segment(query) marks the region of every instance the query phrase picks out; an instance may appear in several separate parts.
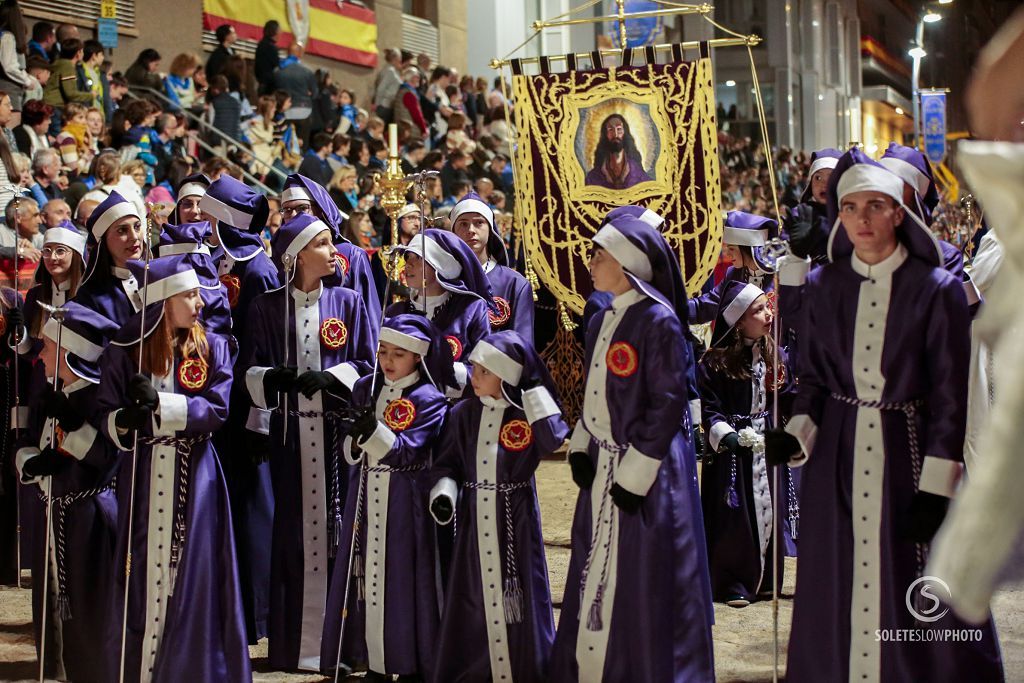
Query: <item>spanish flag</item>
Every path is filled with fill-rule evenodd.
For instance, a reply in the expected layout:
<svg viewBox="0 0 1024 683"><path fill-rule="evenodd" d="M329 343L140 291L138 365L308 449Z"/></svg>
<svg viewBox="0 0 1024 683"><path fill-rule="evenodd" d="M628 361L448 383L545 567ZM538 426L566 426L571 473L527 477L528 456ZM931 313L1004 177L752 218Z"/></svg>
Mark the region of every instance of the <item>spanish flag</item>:
<svg viewBox="0 0 1024 683"><path fill-rule="evenodd" d="M307 53L373 68L377 66L377 29L374 11L337 0L308 0L308 16L309 34L305 47ZM203 0L204 16L204 29L211 30L222 24L232 24L240 38L258 41L262 38L262 28L267 21L277 20L282 28L278 45L286 45L295 39L294 34L285 30L290 24L286 0ZM307 3L292 2L297 9Z"/></svg>

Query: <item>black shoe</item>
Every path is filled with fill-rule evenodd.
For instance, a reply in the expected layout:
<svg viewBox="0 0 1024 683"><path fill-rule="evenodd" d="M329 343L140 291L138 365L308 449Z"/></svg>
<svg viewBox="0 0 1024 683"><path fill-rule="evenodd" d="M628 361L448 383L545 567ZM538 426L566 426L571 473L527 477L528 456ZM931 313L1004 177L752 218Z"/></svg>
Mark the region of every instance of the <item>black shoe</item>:
<svg viewBox="0 0 1024 683"><path fill-rule="evenodd" d="M749 606L751 601L750 601L749 597L738 594L728 596L725 602L727 606L738 608L743 608Z"/></svg>
<svg viewBox="0 0 1024 683"><path fill-rule="evenodd" d="M392 680L390 676L368 670L363 680L366 683L388 683Z"/></svg>

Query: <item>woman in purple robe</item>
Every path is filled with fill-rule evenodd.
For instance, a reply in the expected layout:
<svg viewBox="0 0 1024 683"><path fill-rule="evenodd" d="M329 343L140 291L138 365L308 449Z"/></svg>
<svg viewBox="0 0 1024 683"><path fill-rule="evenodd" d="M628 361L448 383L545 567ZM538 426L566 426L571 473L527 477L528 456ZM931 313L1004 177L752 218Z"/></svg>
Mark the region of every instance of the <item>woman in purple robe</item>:
<svg viewBox="0 0 1024 683"><path fill-rule="evenodd" d="M124 325L130 317L138 311L140 306L136 296L141 283L137 282L127 264L130 260L142 258L145 247L145 227L144 220L133 202L124 198L116 191L111 191L107 198L95 208L87 223L89 258L85 276L74 298L76 302L99 313L118 325Z"/></svg>
<svg viewBox="0 0 1024 683"><path fill-rule="evenodd" d="M200 293L204 304L201 314L202 322L207 331L226 336L232 335L232 317L226 289L218 278L217 267L212 257L207 241L212 235L212 228L209 222L198 221L193 223L185 223L179 224L165 223L159 238L157 250L159 256L182 255L190 263L200 279L201 286Z"/></svg>
<svg viewBox="0 0 1024 683"><path fill-rule="evenodd" d="M991 620L981 630L981 639L942 639L942 632L966 627L951 613L918 621L917 598L931 596L918 583L931 539L942 520L962 470L967 391L969 316L961 282L943 269L939 246L927 227L904 207L902 181L855 148L841 158L829 182L829 214L836 217L829 245L831 263L812 272L804 288L805 324L812 331L801 350L799 384L791 419L785 429L766 434L766 455L770 462L804 466L801 539L810 550L801 553L787 666L787 681L1003 680L998 643Z"/></svg>
<svg viewBox="0 0 1024 683"><path fill-rule="evenodd" d="M561 615L553 652L551 680L557 683L613 681L682 682L713 680L714 674L710 616L712 609L688 407L687 384L688 365L682 321L686 321L686 296L676 256L660 233L635 217L624 216L611 220L597 233L590 267L595 288L614 294L610 307L597 313L587 331L586 380L583 413L570 442L569 457L574 479L581 489L573 522L572 551Z"/></svg>
<svg viewBox="0 0 1024 683"><path fill-rule="evenodd" d="M469 372L467 361L476 343L490 332L489 315L493 307L491 289L479 260L466 243L451 233L435 229L427 229L418 234L405 246L396 246L395 249L405 254L406 264L405 271L406 281L415 294L410 301L393 304L386 311L386 317L422 310L441 332L450 346L454 363L456 387L450 387L448 391L449 398L461 398L467 387Z"/></svg>
<svg viewBox="0 0 1024 683"><path fill-rule="evenodd" d="M715 325L712 346L701 360L697 374L705 429L711 453L704 456L701 492L714 598L733 607L745 607L758 597L771 597L776 576L781 587L783 564L773 565L774 531L773 495L779 495L784 551L797 524L796 510L789 509L790 497L795 497L788 471L781 472L783 491L777 491L764 458L763 433L771 423L781 421L772 415L775 392L779 392L779 411L785 417L792 387L784 350L776 348L770 334L773 316L765 293L753 285L733 281L724 291ZM773 368L777 351L780 369Z"/></svg>
<svg viewBox="0 0 1024 683"><path fill-rule="evenodd" d="M110 619L111 577L122 566L115 562L117 507L114 481L118 462L112 444L95 428L100 370L97 364L106 342L118 328L100 314L68 301L60 333L56 320L49 320L39 334L42 338L41 359L48 375L57 374L63 386L55 392L49 387L32 407L17 458L25 498L33 518L31 545L33 615L37 651L43 639L42 616L46 609L46 675L60 680L97 681L112 678L106 671L106 654L96 638L104 633ZM52 497L50 540L46 541L46 495ZM43 594L44 576L48 587L46 600ZM56 433L57 444L50 443Z"/></svg>
<svg viewBox="0 0 1024 683"><path fill-rule="evenodd" d="M37 304L41 302L51 306L63 306L65 302L75 297L85 272L86 236L69 222L64 221L59 225L44 232L45 243L42 252L42 260L41 267L37 267L35 278L36 284L26 292L24 312L26 325L30 336L38 338L49 315Z"/></svg>
<svg viewBox="0 0 1024 683"><path fill-rule="evenodd" d="M448 408L443 391L453 382L451 353L442 333L421 314L402 314L385 321L380 333L379 372L360 378L353 391L352 405L365 407L352 426L343 448L352 465L359 465L349 486L338 561L334 566L323 634L322 667L330 672L339 658L339 636L344 619L340 658L345 666L368 667L366 682L381 683L397 673L400 681L430 681L436 656L440 588L432 520L428 512L426 472ZM360 530L354 545L351 575L348 571L353 528Z"/></svg>
<svg viewBox="0 0 1024 683"><path fill-rule="evenodd" d="M509 261L504 240L496 228L493 211L477 193L469 192L451 210L449 214L453 232L467 243L482 265L491 288L493 305L489 315L491 331L513 330L530 343L534 344L534 303L533 292L526 278L508 266Z"/></svg>
<svg viewBox="0 0 1024 683"><path fill-rule="evenodd" d="M102 376L97 398L99 427L122 454L118 480L118 535L115 568L120 566L130 548L130 576L114 571L105 642L110 678L117 676L124 647L124 681L249 681L251 673L235 560L234 543L226 483L210 438L226 421L232 376L231 351L226 337L206 333L199 321L202 303L199 278L184 256L169 256L150 261L147 286L139 295L148 306L119 330L101 358ZM140 283L145 277L145 264L136 260L128 263ZM122 619L126 579L128 604L125 636L122 644ZM128 504L134 487L134 508ZM133 533L128 538L129 514Z"/></svg>
<svg viewBox="0 0 1024 683"><path fill-rule="evenodd" d="M252 352L246 363L245 383L254 406L270 412L270 472L275 504L271 545L271 585L268 628L270 664L278 670L319 670L322 629L332 567L338 549L348 474L341 452L343 432L340 410L347 407L355 381L370 370L378 333L356 291L323 282L335 274L335 249L328 226L310 214L301 214L284 224L273 237L274 261L282 266L286 286L256 297L250 312L248 332Z"/></svg>
<svg viewBox="0 0 1024 683"><path fill-rule="evenodd" d="M544 363L528 341L511 331L496 333L480 341L469 358L474 365L472 383L477 397L460 402L451 410L430 479L436 483L431 493L431 511L438 524L450 524L456 517L459 527L442 616L434 681L546 681L555 630L539 508L533 476L540 460L560 446L568 432L555 397L555 389Z"/></svg>

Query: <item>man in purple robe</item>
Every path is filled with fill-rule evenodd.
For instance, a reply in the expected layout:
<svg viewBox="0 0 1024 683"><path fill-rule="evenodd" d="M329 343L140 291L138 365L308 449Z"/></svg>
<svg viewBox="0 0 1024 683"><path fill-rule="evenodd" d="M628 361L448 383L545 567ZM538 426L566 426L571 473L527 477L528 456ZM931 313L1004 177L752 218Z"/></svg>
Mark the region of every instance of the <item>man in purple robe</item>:
<svg viewBox="0 0 1024 683"><path fill-rule="evenodd" d="M625 118L619 114L611 114L602 123L600 129L600 139L595 150L594 165L585 177L585 184L599 186L611 189L625 189L652 179L644 169L642 158Z"/></svg>
<svg viewBox="0 0 1024 683"><path fill-rule="evenodd" d="M798 393L787 429L766 434L766 455L771 463L804 464L802 535L807 551L802 551L788 656L788 681L1003 680L998 644L991 621L981 630L981 641L942 640L943 632L965 627L952 613L927 624L915 624L914 586L927 558L928 545L941 522L961 473L966 406L969 315L961 283L941 267L941 250L929 230L903 204L902 181L854 148L840 160L829 182L829 213L836 218L829 245L830 264L811 272L803 292L808 334L801 351Z"/></svg>

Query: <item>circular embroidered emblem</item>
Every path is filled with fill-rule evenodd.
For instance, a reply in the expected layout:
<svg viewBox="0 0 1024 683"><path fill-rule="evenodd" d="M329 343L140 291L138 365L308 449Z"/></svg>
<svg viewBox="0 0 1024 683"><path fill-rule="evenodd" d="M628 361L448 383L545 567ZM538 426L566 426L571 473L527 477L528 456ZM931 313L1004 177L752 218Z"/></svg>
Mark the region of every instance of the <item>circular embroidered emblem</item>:
<svg viewBox="0 0 1024 683"><path fill-rule="evenodd" d="M415 419L416 413L415 405L409 400L404 398L400 398L389 402L384 411L383 419L386 426L393 431L402 431L409 427Z"/></svg>
<svg viewBox="0 0 1024 683"><path fill-rule="evenodd" d="M327 347L333 349L337 349L347 344L348 332L344 322L337 318L328 318L322 324L320 333L323 344Z"/></svg>
<svg viewBox="0 0 1024 683"><path fill-rule="evenodd" d="M787 379L786 369L785 365L781 365L777 372L772 371L769 375L767 385L769 387L769 391L777 391L784 387Z"/></svg>
<svg viewBox="0 0 1024 683"><path fill-rule="evenodd" d="M63 454L70 455L68 452L63 449L63 444L67 436L65 430L61 428L59 424L55 424L54 427L56 441L55 446L56 450Z"/></svg>
<svg viewBox="0 0 1024 683"><path fill-rule="evenodd" d="M625 342L615 342L609 349L606 355L606 364L609 370L615 375L619 377L628 377L634 374L638 367L638 355L635 349L629 344Z"/></svg>
<svg viewBox="0 0 1024 683"><path fill-rule="evenodd" d="M237 304L240 296L241 284L239 276L228 273L220 276L220 281L222 285L226 290L226 294L230 307L234 308Z"/></svg>
<svg viewBox="0 0 1024 683"><path fill-rule="evenodd" d="M178 380L180 385L187 390L194 392L200 390L205 386L208 376L208 370L206 364L201 360L197 358L185 359L179 366L178 371Z"/></svg>
<svg viewBox="0 0 1024 683"><path fill-rule="evenodd" d="M344 255L338 252L335 257L340 273L340 278L342 279L346 278L350 268L350 262Z"/></svg>
<svg viewBox="0 0 1024 683"><path fill-rule="evenodd" d="M509 451L516 452L521 452L530 446L532 442L532 430L529 424L523 420L516 419L505 424L500 431L500 442L503 448Z"/></svg>
<svg viewBox="0 0 1024 683"><path fill-rule="evenodd" d="M772 290L764 293L765 297L766 297L768 309L774 314L776 311L776 292Z"/></svg>
<svg viewBox="0 0 1024 683"><path fill-rule="evenodd" d="M463 350L463 346L460 340L454 336L446 336L446 339L452 352L453 360L457 361L460 360Z"/></svg>
<svg viewBox="0 0 1024 683"><path fill-rule="evenodd" d="M499 296L494 296L492 299L495 305L495 310L489 310L488 315L489 321L492 328L496 328L500 327L508 322L511 316L511 308L509 302L505 299Z"/></svg>

